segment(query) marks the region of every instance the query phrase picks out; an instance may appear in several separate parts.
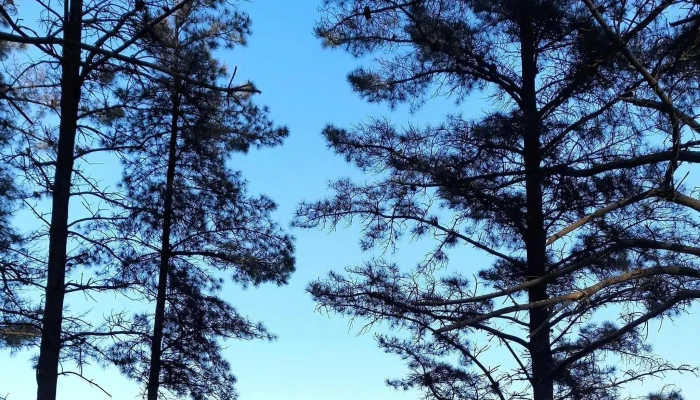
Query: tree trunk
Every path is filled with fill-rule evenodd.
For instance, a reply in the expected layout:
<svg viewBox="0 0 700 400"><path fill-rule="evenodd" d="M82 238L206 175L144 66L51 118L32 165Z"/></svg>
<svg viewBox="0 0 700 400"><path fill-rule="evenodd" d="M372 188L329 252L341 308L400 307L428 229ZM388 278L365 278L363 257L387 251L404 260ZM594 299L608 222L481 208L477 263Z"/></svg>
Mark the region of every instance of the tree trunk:
<svg viewBox="0 0 700 400"><path fill-rule="evenodd" d="M81 59L82 0L71 0L69 15L64 16L64 41L61 65L62 69L61 84L60 119L57 157L53 189L51 223L49 233L49 249L44 310L42 322L42 335L37 370L37 400L56 400L59 359L61 345L62 315L65 293L66 256L68 233L68 214L74 159L73 155L77 128L78 107L81 95L80 63Z"/></svg>
<svg viewBox="0 0 700 400"><path fill-rule="evenodd" d="M523 83L522 90L522 107L524 122L524 164L526 172L526 216L527 228L525 241L527 260L527 279L534 279L545 275L546 251L546 235L543 212L541 175L539 171L541 160L541 146L540 142L541 126L536 100L536 80L537 70L535 48L535 39L532 27L532 20L527 14L527 7L523 7L522 18L520 22L520 33ZM533 400L552 400L554 396L554 383L549 374L552 367L552 357L549 327L549 311L545 308L534 308L529 311L530 352L532 362ZM544 283L531 287L528 291L529 303L548 299L547 287Z"/></svg>
<svg viewBox="0 0 700 400"><path fill-rule="evenodd" d="M147 387L147 400L157 400L160 383L161 359L161 352L165 314L165 309L167 289L167 280L170 267L170 238L172 222L173 197L175 173L178 130L178 119L180 102L178 81L175 80L172 99L172 116L165 192L163 226L158 287L154 320L154 329L151 347L150 369Z"/></svg>

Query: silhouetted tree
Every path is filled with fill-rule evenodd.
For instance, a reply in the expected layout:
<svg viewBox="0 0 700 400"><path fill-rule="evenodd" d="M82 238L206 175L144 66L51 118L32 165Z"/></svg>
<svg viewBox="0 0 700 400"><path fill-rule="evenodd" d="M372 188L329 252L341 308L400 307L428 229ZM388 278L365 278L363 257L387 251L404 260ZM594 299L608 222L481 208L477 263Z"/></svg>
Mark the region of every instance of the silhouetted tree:
<svg viewBox="0 0 700 400"><path fill-rule="evenodd" d="M128 110L123 129L130 140L123 155L126 216L122 214L115 229L105 225L101 229L119 239L116 251L122 263L123 281L142 282L142 295L154 303L154 312L133 315L133 326L141 326L142 333L116 343L109 351L109 358L129 377L143 383L149 400L156 400L166 392L195 399L235 399L234 378L222 353L220 339L273 339L262 325L244 317L218 295L224 282L221 273L231 273L234 283L256 285L266 282L285 284L294 268L292 239L269 216L277 206L266 196L249 196L242 176L226 165L231 153L248 151L251 146L276 146L288 135L287 129L275 126L269 119L267 109L257 107L246 93L229 95L220 91L204 88L191 82L216 82L225 77L225 69L210 53L220 45L231 46L243 44L249 32L250 19L227 1L195 1L158 25L138 43L164 68L190 78L190 82L171 75L152 72L154 78L120 92L124 103L129 99L139 106Z"/></svg>
<svg viewBox="0 0 700 400"><path fill-rule="evenodd" d="M365 172L377 175L364 184L342 179L332 184L333 197L300 205L294 224L301 227L334 226L345 220L361 219L363 228L362 249L395 245L402 236L434 238L438 246L416 268L409 271L385 260L375 260L310 284L309 291L321 307L407 331L409 338L378 335L380 347L405 359L410 371L406 377L388 382L396 388L417 388L433 399L614 399L625 384L672 371L695 371L689 366L674 366L652 352L643 331L650 320L682 312L699 294L697 257L700 253L695 212L699 204L675 176L681 162L699 162L696 142L680 140L685 125L693 129L698 125L688 115L698 100L693 81L679 65L689 45L679 43L683 33L664 22L680 10L663 0L620 2L529 0L468 0L368 1L326 0L316 32L327 46L344 48L355 56L379 55L372 67L355 69L348 78L354 90L371 102L411 103L415 108L436 91L466 102L475 89L488 92L494 108L477 119L450 114L443 123L425 127L398 128L386 120L375 119L349 130L329 125L323 133L330 147ZM448 249L461 243L476 248L495 259L491 267L462 268L469 260L451 260L455 273L437 273L435 269L448 264ZM510 365L492 369L480 357L487 343L497 343L514 357ZM687 1L681 12L696 13L698 7ZM657 104L656 116L638 103ZM669 100L687 114L671 111ZM475 281L465 278L480 269ZM610 322L602 316L618 313Z"/></svg>
<svg viewBox="0 0 700 400"><path fill-rule="evenodd" d="M22 262L23 246L23 238L12 225L11 219L21 203L22 194L15 184L14 172L5 160L6 151L10 148L14 132L12 128L16 120L26 116L14 98L13 87L4 74L0 74L0 154L3 154L0 170L0 348L8 347L13 350L36 342L39 325L36 310L31 308L31 302L27 299L26 290L40 278L40 273L27 264ZM6 63L14 51L21 50L21 46L0 40L0 60ZM6 17L0 15L0 26L7 28ZM6 0L2 6L8 6Z"/></svg>
<svg viewBox="0 0 700 400"><path fill-rule="evenodd" d="M32 262L46 265L46 282L42 286L43 308L41 324L42 333L37 368L38 400L55 400L58 375L71 373L81 375L79 371L59 371L59 364L71 359L81 368L87 358L101 359L104 354L100 342L102 337L135 332L138 326L129 326L120 313L108 317L104 324L91 322L80 312L66 313L66 294L73 292L123 291L134 283L119 281L112 271L94 268L93 277L82 280L79 273L81 268L110 265L113 257L105 243L81 233L79 225L102 219L103 207L120 207L119 194L100 186L98 181L83 169L87 158L98 153L122 150L125 139L116 135L110 125L123 116L130 105L117 103L116 83L123 79L144 80L155 79L151 72L173 76L178 74L159 66L152 56L139 52L139 39L150 35L161 22L194 0L184 0L171 7L155 8L158 2L122 0L99 2L72 0L61 3L34 0L36 25L24 26L25 18L17 17L14 9L30 6L30 1L1 2L0 11L9 26L0 33L0 40L10 43L30 45L35 52L27 64L14 69L12 80L23 83L21 91L22 109L31 109L38 119L27 118L22 127L17 124L12 128L22 137L10 161L22 171L23 178L35 194L36 202L27 206L46 226L34 236L48 241L47 259L31 254ZM250 91L249 87L215 87L206 82L196 82L200 87L230 93ZM78 196L84 205L83 216L69 215L69 203ZM50 218L38 202L50 197ZM179 76L185 82L193 83L183 76ZM156 15L146 13L157 10Z"/></svg>
<svg viewBox="0 0 700 400"><path fill-rule="evenodd" d="M12 225L11 219L20 203L21 195L15 184L11 169L5 164L0 167L0 348L8 347L13 350L35 343L40 335L40 316L27 295L29 289L34 288L40 280L42 276L41 272L33 268L32 264L23 262L25 252L24 239ZM11 132L7 127L8 121L13 119L9 105L5 102L0 101L0 132L0 147L3 151L9 146L8 142L11 137Z"/></svg>

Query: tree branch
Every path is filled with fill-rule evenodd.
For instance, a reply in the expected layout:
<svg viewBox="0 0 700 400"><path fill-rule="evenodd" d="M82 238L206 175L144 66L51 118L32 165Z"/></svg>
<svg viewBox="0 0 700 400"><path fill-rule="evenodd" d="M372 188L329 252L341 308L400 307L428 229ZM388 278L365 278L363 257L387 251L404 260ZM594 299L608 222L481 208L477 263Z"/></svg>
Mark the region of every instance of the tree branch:
<svg viewBox="0 0 700 400"><path fill-rule="evenodd" d="M607 287L633 280L659 275L672 275L696 278L700 279L700 271L692 268L684 267L651 267L653 268L642 269L629 272L628 273L603 280L596 284L578 291L544 300L506 307L468 319L459 321L453 324L437 329L436 332L446 332L462 328L494 317L519 311L548 306L554 304L569 301L579 301L591 296Z"/></svg>

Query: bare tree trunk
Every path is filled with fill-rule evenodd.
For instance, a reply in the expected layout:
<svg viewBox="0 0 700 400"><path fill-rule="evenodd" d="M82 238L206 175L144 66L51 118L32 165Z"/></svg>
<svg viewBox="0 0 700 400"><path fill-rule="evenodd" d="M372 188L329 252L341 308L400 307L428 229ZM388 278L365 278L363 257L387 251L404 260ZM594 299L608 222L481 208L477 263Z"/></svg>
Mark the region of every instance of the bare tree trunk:
<svg viewBox="0 0 700 400"><path fill-rule="evenodd" d="M71 182L74 159L73 155L77 128L78 107L81 95L80 63L81 59L82 0L71 0L69 8L69 14L64 16L64 44L62 53L61 102L58 148L53 188L51 224L49 235L49 247L47 281L43 318L43 327L37 371L37 400L55 400L56 396L61 339L62 321L65 292L66 256L68 233L68 212L71 188Z"/></svg>
<svg viewBox="0 0 700 400"><path fill-rule="evenodd" d="M161 357L167 288L167 280L170 267L170 238L172 222L173 200L174 181L175 177L179 111L180 106L179 85L176 79L172 100L172 115L166 183L164 203L164 214L158 287L154 320L154 329L152 339L149 377L147 385L147 400L157 400L160 383Z"/></svg>
<svg viewBox="0 0 700 400"><path fill-rule="evenodd" d="M535 53L535 41L531 19L527 14L527 10L523 6L523 14L520 24L520 33L523 83L522 92L524 127L524 164L526 172L526 218L527 228L525 241L527 260L527 279L535 279L545 275L546 249L546 235L543 212L541 175L539 171L541 160L540 132L541 124L536 102L536 81L537 69ZM532 362L533 400L552 400L554 396L554 383L549 373L552 367L552 356L548 321L549 313L547 308L536 307L529 310L529 327L530 335L529 348ZM546 282L528 288L529 302L537 302L548 298Z"/></svg>

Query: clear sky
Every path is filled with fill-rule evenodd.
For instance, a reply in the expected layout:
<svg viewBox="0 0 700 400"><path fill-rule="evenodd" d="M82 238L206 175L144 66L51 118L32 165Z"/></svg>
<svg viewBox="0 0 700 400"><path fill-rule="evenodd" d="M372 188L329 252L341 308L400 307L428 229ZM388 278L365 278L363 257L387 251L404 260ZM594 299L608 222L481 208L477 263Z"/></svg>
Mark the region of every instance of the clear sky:
<svg viewBox="0 0 700 400"><path fill-rule="evenodd" d="M398 124L436 122L455 107L449 100L435 99L413 116L403 107L390 114L383 105L368 105L351 92L344 76L359 62L341 51L324 50L311 33L317 14L317 0L293 1L257 0L243 5L253 19L253 33L248 47L225 54L224 59L231 67L238 66L237 78L253 80L263 93L258 98L258 103L270 105L273 119L290 127L291 135L284 146L275 149L255 150L246 156L236 155L231 162L250 180L251 193L266 193L279 203L277 218L287 224L296 205L303 199L317 199L327 192L326 185L329 180L343 176L362 177L326 148L319 132L328 121L345 127L371 116L387 115ZM348 321L336 316L324 316L315 312L313 303L304 289L308 282L332 270L354 265L373 254L360 252L358 230L354 227L329 234L318 231L296 231L298 269L288 286L280 288L269 286L244 291L229 285L224 296L251 318L264 321L269 329L280 336L277 342L228 342L226 353L238 378L238 388L242 400L285 400L416 399L416 393L396 392L383 384L386 378L400 377L404 369L398 357L385 354L375 346L371 334L356 337L358 326L348 330ZM700 354L695 345L700 326L695 315L678 319L675 325L665 321L662 334L664 341L654 340L657 351L677 363L699 364ZM0 395L9 394L8 400L31 400L35 395L35 380L28 352L9 357L6 352L0 355ZM116 370L94 367L86 372L118 400L135 398L139 390L135 384L122 378ZM59 400L99 400L109 398L78 378L68 377L59 380ZM489 262L477 251L464 249L453 262L467 262L465 271L472 274ZM394 259L409 267L420 260L427 243L402 247ZM696 378L672 376L666 383L676 382L683 386L688 399L700 399L693 391L700 383ZM467 115L478 115L485 104L477 96L458 107ZM643 388L633 388L636 393L646 392L660 385L658 381ZM491 356L489 363L497 365L506 361Z"/></svg>

